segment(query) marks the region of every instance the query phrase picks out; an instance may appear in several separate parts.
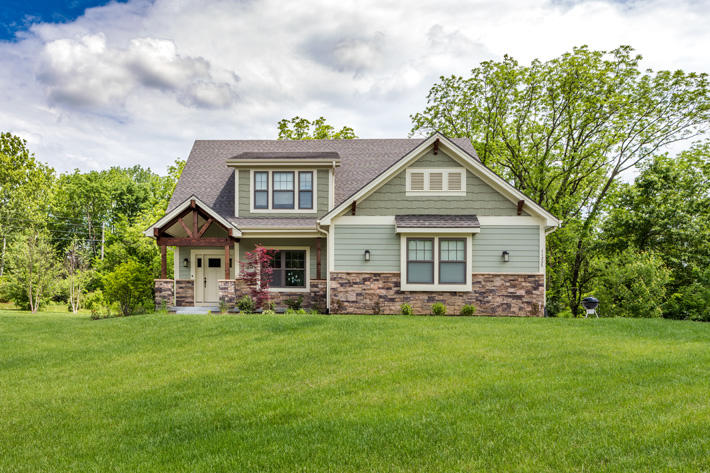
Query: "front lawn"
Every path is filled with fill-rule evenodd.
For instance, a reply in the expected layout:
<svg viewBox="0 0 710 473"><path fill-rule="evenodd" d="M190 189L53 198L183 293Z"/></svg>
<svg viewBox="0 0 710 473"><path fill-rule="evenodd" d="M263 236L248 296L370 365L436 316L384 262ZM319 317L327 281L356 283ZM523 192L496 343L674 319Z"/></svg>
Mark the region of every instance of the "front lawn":
<svg viewBox="0 0 710 473"><path fill-rule="evenodd" d="M90 321L88 316L0 311L0 472L73 471L82 472L293 471L443 471L710 471L710 324L653 320L604 319L594 320L379 316L285 316L153 315Z"/></svg>

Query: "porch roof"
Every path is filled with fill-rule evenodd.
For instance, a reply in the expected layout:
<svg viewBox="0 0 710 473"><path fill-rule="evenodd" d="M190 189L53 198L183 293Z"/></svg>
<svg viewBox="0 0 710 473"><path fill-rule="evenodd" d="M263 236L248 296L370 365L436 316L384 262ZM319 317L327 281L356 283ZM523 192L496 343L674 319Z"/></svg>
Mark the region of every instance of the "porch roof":
<svg viewBox="0 0 710 473"><path fill-rule="evenodd" d="M432 231L444 231L446 232L457 231L473 233L480 231L480 224L476 214L454 215L422 214L420 215L395 215L395 222L396 228L398 233L409 232Z"/></svg>

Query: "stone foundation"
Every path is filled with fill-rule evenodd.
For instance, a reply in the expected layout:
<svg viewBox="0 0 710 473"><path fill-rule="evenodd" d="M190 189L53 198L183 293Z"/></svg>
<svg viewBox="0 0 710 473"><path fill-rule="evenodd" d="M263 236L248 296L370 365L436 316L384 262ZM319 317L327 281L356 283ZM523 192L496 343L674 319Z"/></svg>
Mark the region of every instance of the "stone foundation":
<svg viewBox="0 0 710 473"><path fill-rule="evenodd" d="M175 280L176 293L175 298L175 305L179 307L191 307L195 305L194 298L194 280Z"/></svg>
<svg viewBox="0 0 710 473"><path fill-rule="evenodd" d="M310 292L286 292L270 291L270 301L273 302L277 310L282 310L286 308L286 300L303 296L302 308L309 310L315 308L322 312L326 310L327 290L327 285L326 280L312 280L310 282ZM249 294L249 290L242 279L235 280L220 280L220 299L231 300L230 298L234 297L234 305L242 297Z"/></svg>
<svg viewBox="0 0 710 473"><path fill-rule="evenodd" d="M430 314L432 303L441 302L447 306L447 315L458 315L463 305L472 303L476 308L476 315L515 316L543 316L545 299L544 288L544 276L539 274L503 274L497 273L473 274L471 292L444 292L400 291L400 273L372 273L332 272L331 277L331 313L358 314L400 314L400 305L405 302L410 304L416 314Z"/></svg>
<svg viewBox="0 0 710 473"><path fill-rule="evenodd" d="M168 307L173 305L174 297L174 281L171 279L157 279L153 281L155 285L154 300L156 309L160 309L164 305Z"/></svg>
<svg viewBox="0 0 710 473"><path fill-rule="evenodd" d="M219 301L225 303L229 309L233 309L236 304L237 299L236 294L236 289L235 280L218 280L219 296Z"/></svg>

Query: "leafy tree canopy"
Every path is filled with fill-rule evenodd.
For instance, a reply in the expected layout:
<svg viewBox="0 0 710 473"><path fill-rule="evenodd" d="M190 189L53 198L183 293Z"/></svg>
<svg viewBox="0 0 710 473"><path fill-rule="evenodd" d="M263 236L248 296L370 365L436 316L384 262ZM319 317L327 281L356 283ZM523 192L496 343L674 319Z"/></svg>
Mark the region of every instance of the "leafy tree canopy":
<svg viewBox="0 0 710 473"><path fill-rule="evenodd" d="M336 132L334 127L326 122L325 117L320 117L312 121L297 116L290 119L283 119L277 123L279 131L278 140L297 140L320 139L355 139L357 137L354 131L351 127L345 126Z"/></svg>

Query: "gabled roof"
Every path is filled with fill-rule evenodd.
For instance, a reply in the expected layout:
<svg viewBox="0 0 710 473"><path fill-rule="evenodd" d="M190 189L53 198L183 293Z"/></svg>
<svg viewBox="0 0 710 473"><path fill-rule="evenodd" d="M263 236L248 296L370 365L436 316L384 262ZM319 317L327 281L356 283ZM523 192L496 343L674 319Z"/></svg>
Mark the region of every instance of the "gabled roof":
<svg viewBox="0 0 710 473"><path fill-rule="evenodd" d="M232 229L233 235L235 238L241 236L241 231L233 223L229 221L194 195L190 195L189 197L172 209L167 211L165 215L143 232L144 235L153 238L155 238L154 229L160 229L165 225L169 223L182 212L191 206L191 201L194 200L197 207L228 229Z"/></svg>
<svg viewBox="0 0 710 473"><path fill-rule="evenodd" d="M465 165L471 171L501 194L513 202L524 201L527 210L545 219L546 226L555 227L560 224L560 220L510 184L480 162L476 155L460 145L459 140L452 140L439 132L435 133L423 140L413 149L372 178L349 196L343 200L318 220L321 225L329 225L332 218L344 212L352 203L365 198L380 187L398 173L420 157L433 146L442 146L448 150L447 154Z"/></svg>
<svg viewBox="0 0 710 473"><path fill-rule="evenodd" d="M180 179L168 207L168 212L193 195L197 195L205 204L226 217L232 216L234 209L234 170L226 165L227 160L242 153L292 153L335 152L340 156L341 166L336 169L336 180L334 204L338 205L346 198L366 184L423 142L422 138L405 139L306 140L301 141L275 140L196 140L193 146ZM476 153L467 138L451 140L473 157Z"/></svg>

